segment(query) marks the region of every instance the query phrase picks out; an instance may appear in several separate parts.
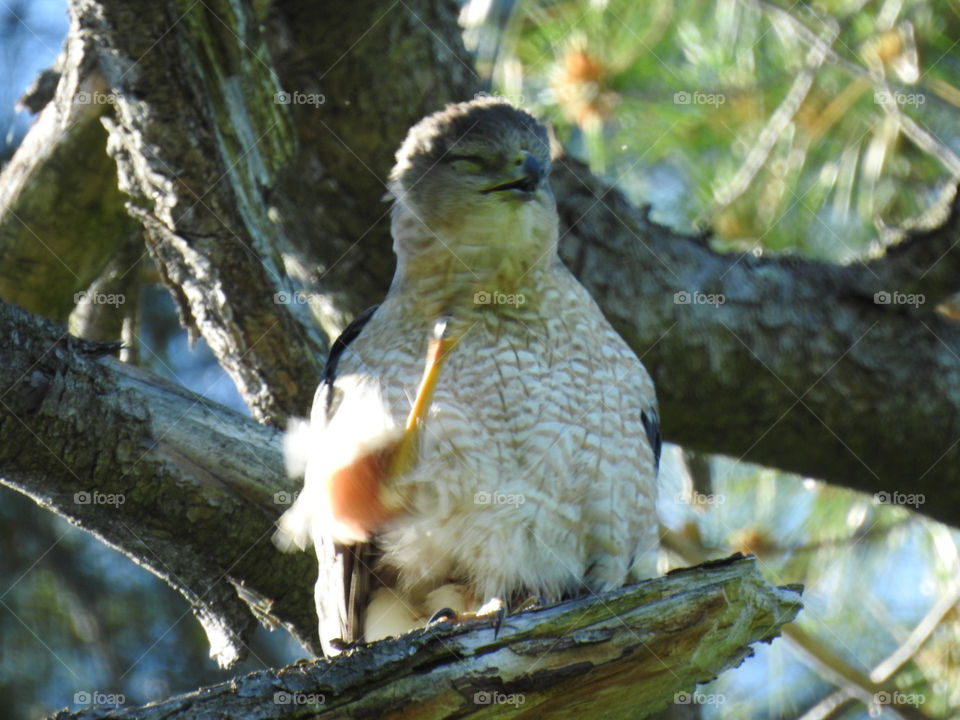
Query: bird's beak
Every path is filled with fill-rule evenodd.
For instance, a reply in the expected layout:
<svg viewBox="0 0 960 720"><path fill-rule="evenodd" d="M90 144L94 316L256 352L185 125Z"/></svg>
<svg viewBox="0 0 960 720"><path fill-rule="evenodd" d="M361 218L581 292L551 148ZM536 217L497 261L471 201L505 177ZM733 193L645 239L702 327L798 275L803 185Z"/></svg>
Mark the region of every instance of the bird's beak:
<svg viewBox="0 0 960 720"><path fill-rule="evenodd" d="M481 194L488 194L494 192L510 192L531 195L537 190L545 176L545 172L539 161L530 153L522 150L513 160L510 167L515 169L510 178L505 181L481 190Z"/></svg>

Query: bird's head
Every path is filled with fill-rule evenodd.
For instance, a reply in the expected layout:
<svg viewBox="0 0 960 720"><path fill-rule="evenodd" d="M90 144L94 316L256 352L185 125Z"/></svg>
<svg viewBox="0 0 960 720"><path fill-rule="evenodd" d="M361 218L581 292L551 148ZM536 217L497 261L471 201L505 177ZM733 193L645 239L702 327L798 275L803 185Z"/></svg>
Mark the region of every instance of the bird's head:
<svg viewBox="0 0 960 720"><path fill-rule="evenodd" d="M486 278L493 272L502 277L521 276L534 264L554 261L557 236L557 217L554 199L548 183L550 152L547 130L533 116L495 97L451 105L413 125L397 154L397 161L389 180L394 201L392 230L400 271L444 274L465 272Z"/></svg>

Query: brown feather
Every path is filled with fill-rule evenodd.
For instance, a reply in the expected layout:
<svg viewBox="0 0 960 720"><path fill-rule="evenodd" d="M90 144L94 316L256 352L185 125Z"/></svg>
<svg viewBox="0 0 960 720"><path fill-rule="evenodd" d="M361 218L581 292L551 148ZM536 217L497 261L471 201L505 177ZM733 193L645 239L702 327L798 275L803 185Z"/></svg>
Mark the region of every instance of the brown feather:
<svg viewBox="0 0 960 720"><path fill-rule="evenodd" d="M357 537L367 540L381 524L396 514L396 510L387 508L381 500L381 489L384 483L389 480L390 469L400 441L395 439L382 446L358 456L354 461L332 473L328 479L327 489L330 508L335 519Z"/></svg>

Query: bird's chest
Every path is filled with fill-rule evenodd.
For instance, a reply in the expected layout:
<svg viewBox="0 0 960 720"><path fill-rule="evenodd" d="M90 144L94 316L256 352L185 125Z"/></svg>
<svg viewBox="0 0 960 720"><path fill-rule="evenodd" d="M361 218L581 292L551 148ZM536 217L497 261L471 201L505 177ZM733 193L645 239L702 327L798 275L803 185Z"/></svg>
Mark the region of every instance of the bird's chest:
<svg viewBox="0 0 960 720"><path fill-rule="evenodd" d="M597 461L594 450L601 435L609 435L621 420L604 394L606 362L585 330L562 322L514 313L482 312L450 354L444 366L424 428L418 468L401 482L416 490L422 502L448 507L463 498L511 497L521 492L580 493L576 485L589 476L588 467ZM407 362L393 368L396 376L385 378L385 393L398 423L402 423L412 404L423 368L421 359L412 354Z"/></svg>

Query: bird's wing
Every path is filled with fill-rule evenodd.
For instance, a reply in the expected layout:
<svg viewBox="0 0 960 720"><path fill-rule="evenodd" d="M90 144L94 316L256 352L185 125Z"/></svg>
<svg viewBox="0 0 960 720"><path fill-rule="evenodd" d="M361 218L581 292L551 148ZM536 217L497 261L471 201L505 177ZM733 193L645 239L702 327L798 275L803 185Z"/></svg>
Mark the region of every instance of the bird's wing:
<svg viewBox="0 0 960 720"><path fill-rule="evenodd" d="M327 655L331 654L332 644L337 639L350 643L362 638L362 611L369 589L374 550L366 543L347 545L335 542L328 536L315 539L319 567L315 597L319 620L321 642ZM328 422L335 409L335 386L339 361L351 342L358 337L379 307L375 305L357 315L333 343L322 376L314 402L314 416L321 412Z"/></svg>
<svg viewBox="0 0 960 720"><path fill-rule="evenodd" d="M304 477L304 485L296 500L280 519L274 541L283 551L304 550L314 543L314 527L318 506L324 502L321 483L311 482L310 461L325 444L329 447L330 443L327 437L331 419L344 393L337 390L337 370L341 357L349 345L360 333L379 306L375 305L358 315L334 341L322 372L321 380L315 393L309 421L296 418L290 419L284 438L284 457L289 477ZM363 393L368 405L376 400L373 393ZM364 408L359 408L355 414L360 414ZM331 457L326 459L335 462L335 458Z"/></svg>
<svg viewBox="0 0 960 720"><path fill-rule="evenodd" d="M343 382L338 384L338 364L348 347L360 334L379 306L373 306L356 317L332 344L313 403L310 421L292 421L285 439L285 455L289 472L293 475L305 474L304 487L294 504L282 517L274 541L283 549L306 548L313 543L318 559L318 576L315 592L320 638L325 654L332 655L340 649L337 639L350 643L362 637L361 612L370 589L371 566L375 561L375 549L367 543L343 544L335 541L328 520L319 508L327 501L323 494L323 483L318 481L325 473L324 460L336 462L331 434L331 420L343 402L345 393L358 395L349 404L350 416L362 414L366 405L372 405L376 395L355 390L344 392ZM359 387L356 383L346 382L348 388ZM311 470L310 462L321 464Z"/></svg>

